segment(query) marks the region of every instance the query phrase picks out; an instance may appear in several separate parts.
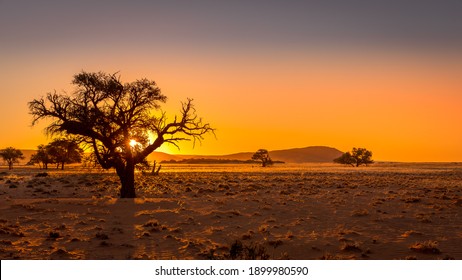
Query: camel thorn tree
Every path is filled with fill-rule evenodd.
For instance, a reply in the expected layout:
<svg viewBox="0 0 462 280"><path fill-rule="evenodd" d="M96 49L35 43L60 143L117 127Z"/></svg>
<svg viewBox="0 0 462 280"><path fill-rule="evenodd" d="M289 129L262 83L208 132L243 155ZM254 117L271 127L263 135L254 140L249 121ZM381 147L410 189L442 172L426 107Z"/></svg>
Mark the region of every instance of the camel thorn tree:
<svg viewBox="0 0 462 280"><path fill-rule="evenodd" d="M44 97L29 102L29 109L33 118L32 125L43 119L53 120L46 128L47 134L68 135L91 147L98 162L105 169L114 168L121 181L120 198L136 198L135 187L135 165L144 161L148 155L165 143L169 143L178 147L178 142L191 140L195 141L201 141L206 133L214 133L214 129L208 123L204 123L197 115L191 98L182 104L180 115L169 121L166 117L166 113L160 110L160 104L166 102L167 98L154 81L143 79L128 83L122 83L119 76L115 74L81 72L75 75L72 83L77 87L72 94L49 93ZM151 141L147 135L154 135L155 139Z"/></svg>
<svg viewBox="0 0 462 280"><path fill-rule="evenodd" d="M21 159L24 159L23 152L18 149L11 147L7 147L7 148L0 150L0 157L2 157L4 161L8 164L8 168L9 170L13 169L13 164L15 163L19 163L20 158Z"/></svg>
<svg viewBox="0 0 462 280"><path fill-rule="evenodd" d="M272 165L273 163L272 159L270 158L269 153L266 149L259 149L252 157L251 159L254 160L258 160L262 162L262 167L266 167Z"/></svg>
<svg viewBox="0 0 462 280"><path fill-rule="evenodd" d="M363 164L366 165L374 163L372 159L372 152L364 148L354 148L353 147L352 152L347 152L338 158L334 159L334 162L337 163L354 166L358 167Z"/></svg>

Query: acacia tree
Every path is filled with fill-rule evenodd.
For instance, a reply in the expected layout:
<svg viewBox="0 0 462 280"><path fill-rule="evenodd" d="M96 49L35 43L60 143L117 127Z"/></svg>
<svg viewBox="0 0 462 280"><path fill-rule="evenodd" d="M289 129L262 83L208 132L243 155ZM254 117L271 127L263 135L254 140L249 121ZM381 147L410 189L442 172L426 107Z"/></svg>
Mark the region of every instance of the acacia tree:
<svg viewBox="0 0 462 280"><path fill-rule="evenodd" d="M49 145L44 145L42 144L37 147L38 149L36 153L31 156L30 162L33 163L38 163L40 167L41 168L48 169L48 164L54 163L51 155L50 154L49 149Z"/></svg>
<svg viewBox="0 0 462 280"><path fill-rule="evenodd" d="M136 198L134 177L135 165L144 161L148 155L165 143L170 143L178 147L178 142L185 140L201 140L204 134L214 131L208 123L203 123L201 118L197 116L191 98L182 104L180 116L176 116L169 122L165 113L160 110L160 103L165 103L167 98L163 95L155 82L147 79L142 79L123 84L116 74L82 72L74 76L73 83L77 88L71 95L54 93L49 93L44 97L29 102L29 108L33 118L32 125L43 119L48 118L54 120L45 130L51 134L64 134L71 135L92 148L99 164L105 169L115 168L121 182L120 197L125 198ZM154 135L155 140L151 142L148 137L149 134ZM153 114L160 111L158 115Z"/></svg>
<svg viewBox="0 0 462 280"><path fill-rule="evenodd" d="M57 164L57 169L61 164L61 169L64 170L64 166L65 164L81 162L82 158L83 152L82 148L80 148L77 142L72 140L64 139L56 139L47 145L49 154L53 160L53 162Z"/></svg>
<svg viewBox="0 0 462 280"><path fill-rule="evenodd" d="M262 167L265 167L273 164L273 162L270 157L269 154L269 152L265 149L259 149L252 157L251 159L254 160L260 160L262 163Z"/></svg>
<svg viewBox="0 0 462 280"><path fill-rule="evenodd" d="M11 147L7 147L7 148L0 150L0 157L4 158L3 159L8 165L9 170L13 169L13 164L19 162L19 159L24 159L23 153L19 150L15 148Z"/></svg>
<svg viewBox="0 0 462 280"><path fill-rule="evenodd" d="M363 164L367 165L373 163L372 156L372 152L364 148L354 148L353 147L352 152L347 152L338 158L334 159L334 162L342 164L352 165L357 167Z"/></svg>

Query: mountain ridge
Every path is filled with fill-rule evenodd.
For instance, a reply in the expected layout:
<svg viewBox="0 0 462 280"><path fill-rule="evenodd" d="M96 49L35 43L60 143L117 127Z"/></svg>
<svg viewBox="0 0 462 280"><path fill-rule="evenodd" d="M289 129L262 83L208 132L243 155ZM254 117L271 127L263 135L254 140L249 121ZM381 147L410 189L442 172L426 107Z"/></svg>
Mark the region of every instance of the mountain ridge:
<svg viewBox="0 0 462 280"><path fill-rule="evenodd" d="M298 163L321 162L331 162L336 158L342 155L344 153L335 148L324 146L307 146L309 147L298 148L294 148L268 151L270 156L273 160L282 161L289 163ZM148 156L148 160L154 160L161 161L191 159L198 159L202 158L207 159L217 159L240 160L249 160L255 152L240 152L231 154L219 155L173 155L166 153L154 151L151 155Z"/></svg>

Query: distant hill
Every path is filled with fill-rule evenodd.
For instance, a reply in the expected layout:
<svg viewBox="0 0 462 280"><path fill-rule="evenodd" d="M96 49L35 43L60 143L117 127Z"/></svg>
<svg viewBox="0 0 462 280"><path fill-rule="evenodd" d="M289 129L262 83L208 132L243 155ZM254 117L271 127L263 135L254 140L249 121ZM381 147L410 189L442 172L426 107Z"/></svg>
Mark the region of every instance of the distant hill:
<svg viewBox="0 0 462 280"><path fill-rule="evenodd" d="M318 162L332 162L336 158L340 157L344 153L337 149L329 147L321 146L311 146L313 147L298 148L283 150L270 151L270 154L273 159L288 162L295 163Z"/></svg>
<svg viewBox="0 0 462 280"><path fill-rule="evenodd" d="M38 151L34 150L21 150L22 154L23 152L24 159L19 160L19 165L26 165L30 160L32 155L36 153ZM1 162L1 158L0 160Z"/></svg>
<svg viewBox="0 0 462 280"><path fill-rule="evenodd" d="M310 147L268 151L273 160L289 163L332 162L336 158L342 155L343 153L337 149L323 146L312 146ZM207 159L238 160L242 161L249 160L255 152L244 152L226 155L172 155L161 152L153 152L147 159L151 161L156 160L159 162L162 161L192 159Z"/></svg>

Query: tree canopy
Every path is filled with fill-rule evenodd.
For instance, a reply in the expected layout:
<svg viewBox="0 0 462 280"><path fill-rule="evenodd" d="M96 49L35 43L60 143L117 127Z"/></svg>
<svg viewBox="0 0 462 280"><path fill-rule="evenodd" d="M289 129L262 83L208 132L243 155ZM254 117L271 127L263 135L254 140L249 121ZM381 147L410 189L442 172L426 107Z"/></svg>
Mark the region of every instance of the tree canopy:
<svg viewBox="0 0 462 280"><path fill-rule="evenodd" d="M55 92L49 93L44 97L29 102L29 108L33 118L33 125L44 118L53 120L46 129L47 133L61 135L71 135L76 139L92 148L99 164L106 169L115 168L122 184L121 191L121 197L135 197L134 176L135 165L144 161L148 155L165 143L169 143L178 147L178 142L188 140L201 141L204 134L215 131L208 123L204 123L197 115L191 98L182 104L180 115L168 120L166 113L161 110L161 103L165 103L167 99L155 82L144 78L128 83L122 83L116 74L82 72L74 76L73 83L77 89L71 94L59 94ZM150 139L150 134L155 139Z"/></svg>
<svg viewBox="0 0 462 280"><path fill-rule="evenodd" d="M49 149L49 145L44 145L42 144L37 147L37 152L31 155L30 163L35 165L35 163L39 164L40 168L48 169L48 164L50 164L54 162L52 157L50 154Z"/></svg>
<svg viewBox="0 0 462 280"><path fill-rule="evenodd" d="M81 162L82 158L83 152L82 148L80 148L77 142L72 140L64 139L56 139L48 145L48 151L52 158L54 163L57 164L57 169L61 164L61 169L64 169L64 164L77 163Z"/></svg>
<svg viewBox="0 0 462 280"><path fill-rule="evenodd" d="M359 166L364 164L365 165L371 164L375 161L372 160L372 152L364 148L353 148L351 152L347 152L338 158L334 159L334 162L337 163L349 165L358 167Z"/></svg>
<svg viewBox="0 0 462 280"><path fill-rule="evenodd" d="M31 156L30 163L37 163L45 169L48 169L48 164L57 164L57 168L61 167L62 171L64 169L64 165L72 163L78 163L82 161L83 154L83 150L76 141L73 140L60 138L54 140L50 143L46 145L39 145L36 153Z"/></svg>
<svg viewBox="0 0 462 280"><path fill-rule="evenodd" d="M262 162L262 167L265 167L273 164L273 162L270 157L269 154L269 152L265 149L259 149L252 157L251 159L254 160L258 160Z"/></svg>
<svg viewBox="0 0 462 280"><path fill-rule="evenodd" d="M2 157L4 161L8 164L8 168L11 170L13 168L13 164L19 162L19 159L24 159L23 152L18 149L11 147L7 147L7 148L0 150L0 157Z"/></svg>

